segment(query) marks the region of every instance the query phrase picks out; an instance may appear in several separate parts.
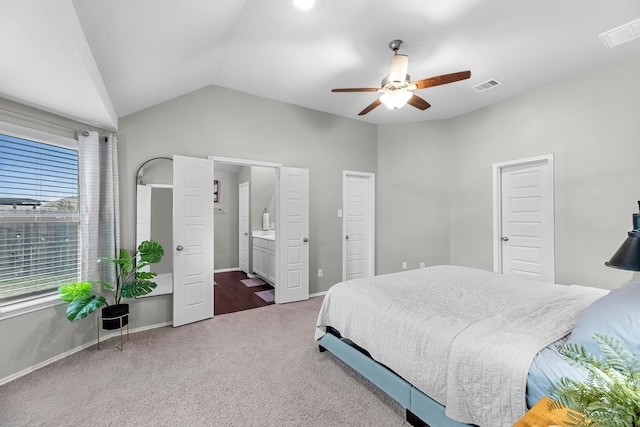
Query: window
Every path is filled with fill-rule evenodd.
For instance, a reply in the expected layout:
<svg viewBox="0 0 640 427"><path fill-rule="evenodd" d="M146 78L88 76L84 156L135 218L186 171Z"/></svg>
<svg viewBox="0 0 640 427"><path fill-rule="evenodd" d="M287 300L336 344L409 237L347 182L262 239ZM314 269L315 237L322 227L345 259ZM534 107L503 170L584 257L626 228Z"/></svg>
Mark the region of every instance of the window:
<svg viewBox="0 0 640 427"><path fill-rule="evenodd" d="M79 279L79 236L80 222L78 200L78 155L77 150L51 144L0 134L0 304L21 298L37 296L51 292L62 285Z"/></svg>

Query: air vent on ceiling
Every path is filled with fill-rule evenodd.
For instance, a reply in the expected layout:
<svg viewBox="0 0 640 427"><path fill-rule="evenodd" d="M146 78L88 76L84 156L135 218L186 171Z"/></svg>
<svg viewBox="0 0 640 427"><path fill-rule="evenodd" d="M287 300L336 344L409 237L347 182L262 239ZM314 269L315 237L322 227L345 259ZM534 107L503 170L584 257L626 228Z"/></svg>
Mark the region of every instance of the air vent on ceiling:
<svg viewBox="0 0 640 427"><path fill-rule="evenodd" d="M494 79L492 79L472 87L472 89L473 89L479 92L482 92L502 84L502 83Z"/></svg>
<svg viewBox="0 0 640 427"><path fill-rule="evenodd" d="M608 48L612 48L636 39L640 36L640 18L600 34L599 36Z"/></svg>

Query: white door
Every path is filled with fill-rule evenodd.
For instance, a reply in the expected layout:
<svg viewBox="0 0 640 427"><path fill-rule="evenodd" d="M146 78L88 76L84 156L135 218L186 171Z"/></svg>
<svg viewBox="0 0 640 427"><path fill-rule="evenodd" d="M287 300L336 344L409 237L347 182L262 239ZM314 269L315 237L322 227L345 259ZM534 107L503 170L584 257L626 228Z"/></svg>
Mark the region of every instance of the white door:
<svg viewBox="0 0 640 427"><path fill-rule="evenodd" d="M278 215L279 219L276 229L276 263L278 267L275 288L275 303L283 303L309 299L309 293L309 182L309 173L308 169L281 167L279 175L279 194Z"/></svg>
<svg viewBox="0 0 640 427"><path fill-rule="evenodd" d="M345 172L343 178L343 227L344 233L343 256L343 280L348 280L365 277L370 277L374 275L374 182L374 175L369 173Z"/></svg>
<svg viewBox="0 0 640 427"><path fill-rule="evenodd" d="M213 267L213 160L194 158L175 155L173 163L173 231L174 271L173 322L174 327L213 317L214 312Z"/></svg>
<svg viewBox="0 0 640 427"><path fill-rule="evenodd" d="M248 265L249 265L249 255L248 251L249 245L249 182L244 182L239 185L239 267L242 272L250 273Z"/></svg>
<svg viewBox="0 0 640 427"><path fill-rule="evenodd" d="M503 274L547 282L554 282L553 231L553 187L552 164L546 159L537 161L501 166L499 175L500 189L500 229L498 246L500 246L500 270Z"/></svg>

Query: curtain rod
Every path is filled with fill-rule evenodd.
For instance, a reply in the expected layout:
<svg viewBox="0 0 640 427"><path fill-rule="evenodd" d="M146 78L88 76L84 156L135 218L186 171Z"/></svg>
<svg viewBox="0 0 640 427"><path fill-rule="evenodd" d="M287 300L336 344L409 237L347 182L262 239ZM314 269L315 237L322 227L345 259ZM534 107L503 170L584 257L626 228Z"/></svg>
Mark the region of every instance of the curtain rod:
<svg viewBox="0 0 640 427"><path fill-rule="evenodd" d="M39 124L44 124L56 127L62 130L77 132L81 131L76 127L71 127L67 126L51 121L21 113L20 113L0 107L0 111L14 117L25 119L34 123ZM88 127L93 128L92 125Z"/></svg>

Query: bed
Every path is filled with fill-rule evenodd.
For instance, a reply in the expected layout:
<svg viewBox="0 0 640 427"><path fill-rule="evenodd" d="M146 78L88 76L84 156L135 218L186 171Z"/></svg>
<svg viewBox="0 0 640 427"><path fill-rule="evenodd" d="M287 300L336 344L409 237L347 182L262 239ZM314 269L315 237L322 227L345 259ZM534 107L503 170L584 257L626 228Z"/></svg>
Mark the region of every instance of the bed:
<svg viewBox="0 0 640 427"><path fill-rule="evenodd" d="M608 294L608 290L575 285L566 286L513 278L481 270L455 266L436 266L427 268L343 282L332 287L325 296L318 318L315 337L322 351L328 350L379 387L406 408L408 421L414 426L455 427L470 425L493 427L512 425L547 392L548 386L562 376L580 377L583 373L560 356L556 347L570 333L585 310Z"/></svg>

